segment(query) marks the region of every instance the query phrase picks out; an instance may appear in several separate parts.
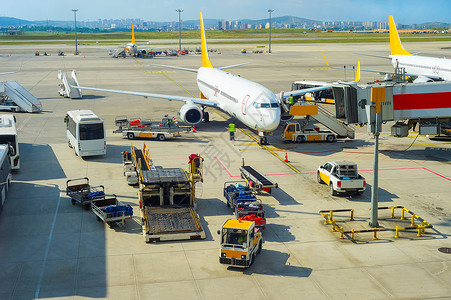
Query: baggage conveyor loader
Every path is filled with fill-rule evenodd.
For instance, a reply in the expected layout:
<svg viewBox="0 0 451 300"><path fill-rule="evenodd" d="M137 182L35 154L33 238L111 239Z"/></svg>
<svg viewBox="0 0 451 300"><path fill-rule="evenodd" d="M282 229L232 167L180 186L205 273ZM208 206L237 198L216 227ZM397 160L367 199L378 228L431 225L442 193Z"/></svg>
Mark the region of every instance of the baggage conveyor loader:
<svg viewBox="0 0 451 300"><path fill-rule="evenodd" d="M247 181L252 189L256 191L260 191L262 190L266 192L271 193L271 189L274 188L278 188L278 184L273 182L267 177L263 174L251 166L245 165L244 160L243 158L243 163L240 169L241 174L241 178Z"/></svg>

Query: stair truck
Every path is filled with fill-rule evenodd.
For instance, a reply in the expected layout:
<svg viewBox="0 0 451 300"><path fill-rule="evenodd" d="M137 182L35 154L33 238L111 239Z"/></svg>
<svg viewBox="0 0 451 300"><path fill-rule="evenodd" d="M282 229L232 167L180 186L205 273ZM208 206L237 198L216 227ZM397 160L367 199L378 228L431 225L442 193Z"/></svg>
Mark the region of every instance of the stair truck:
<svg viewBox="0 0 451 300"><path fill-rule="evenodd" d="M361 176L358 172L356 163L349 161L330 161L323 165L319 166L317 173L317 180L319 184L324 183L329 185L330 193L333 196L337 195L340 193L352 192L361 195L365 191L366 187L366 182L365 178Z"/></svg>
<svg viewBox="0 0 451 300"><path fill-rule="evenodd" d="M217 231L220 236L220 245L221 245L219 261L222 264L245 268L252 265L256 256L261 252L263 241L261 231L256 227L254 222L250 221L236 220L229 219L223 224L222 229Z"/></svg>
<svg viewBox="0 0 451 300"><path fill-rule="evenodd" d="M305 128L305 126L301 128L300 124L296 122L292 122L290 123L286 123L282 133L282 137L284 141L290 141L294 142L301 143L308 141L323 141L332 142L336 141L337 136L333 132L329 131L321 131L316 129L309 129Z"/></svg>
<svg viewBox="0 0 451 300"><path fill-rule="evenodd" d="M195 183L203 181L203 169L202 171L203 160L201 156L194 154L190 156L188 172L181 168L154 168L146 169L142 167L138 167L139 173L139 202L142 220L142 231L144 240L148 243L153 242L176 240L180 240L205 239L206 235L203 229L198 215L195 210L196 206L195 193Z"/></svg>

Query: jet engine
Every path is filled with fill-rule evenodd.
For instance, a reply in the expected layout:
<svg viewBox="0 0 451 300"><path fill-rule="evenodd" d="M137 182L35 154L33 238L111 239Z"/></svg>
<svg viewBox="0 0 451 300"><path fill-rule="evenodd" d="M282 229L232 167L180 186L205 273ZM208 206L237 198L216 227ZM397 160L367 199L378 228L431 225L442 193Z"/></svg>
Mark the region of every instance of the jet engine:
<svg viewBox="0 0 451 300"><path fill-rule="evenodd" d="M421 83L431 82L435 81L431 78L426 76L421 76L421 75L419 76L412 82L417 83Z"/></svg>
<svg viewBox="0 0 451 300"><path fill-rule="evenodd" d="M203 117L203 112L201 108L191 103L187 103L181 107L180 112L180 117L182 121L190 124L193 125L197 124L201 122Z"/></svg>

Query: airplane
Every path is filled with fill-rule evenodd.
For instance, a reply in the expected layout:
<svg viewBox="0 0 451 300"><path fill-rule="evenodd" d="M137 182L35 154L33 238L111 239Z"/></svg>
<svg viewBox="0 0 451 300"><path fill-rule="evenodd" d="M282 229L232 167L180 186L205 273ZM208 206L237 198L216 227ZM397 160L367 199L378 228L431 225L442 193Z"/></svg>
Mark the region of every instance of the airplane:
<svg viewBox="0 0 451 300"><path fill-rule="evenodd" d="M267 144L267 136L277 129L281 120L281 115L280 98L271 91L262 85L223 70L239 66L244 64L231 65L217 68L214 68L209 58L202 16L200 12L200 24L202 57L202 66L198 69L194 69L161 65L155 65L198 73L197 74L196 82L201 93L200 98L148 93L106 89L78 86L80 89L109 92L164 99L182 101L186 103L180 108L180 118L185 122L193 125L200 123L202 120L209 121L209 114L204 110L208 107L217 108L234 117L250 128L257 130L259 134L261 144Z"/></svg>
<svg viewBox="0 0 451 300"><path fill-rule="evenodd" d="M119 56L125 57L125 54L128 53L133 56L134 55L138 53L138 46L135 41L134 25L132 23L132 38L131 42L127 43L126 45L122 46L110 51L110 56L111 54L113 58L121 57ZM148 45L148 43L144 44L139 44L142 45Z"/></svg>
<svg viewBox="0 0 451 300"><path fill-rule="evenodd" d="M393 17L389 16L390 48L391 52L390 56L383 56L363 53L359 53L363 55L377 57L391 60L391 62L395 69L395 72L391 72L375 70L369 70L361 69L361 71L368 72L375 72L384 75L388 75L387 80L393 75L405 75L414 78L413 82L451 81L451 59L430 57L411 54L402 45ZM352 68L347 68L331 67L327 61L323 53L324 58L327 66L336 69L345 69L349 70Z"/></svg>

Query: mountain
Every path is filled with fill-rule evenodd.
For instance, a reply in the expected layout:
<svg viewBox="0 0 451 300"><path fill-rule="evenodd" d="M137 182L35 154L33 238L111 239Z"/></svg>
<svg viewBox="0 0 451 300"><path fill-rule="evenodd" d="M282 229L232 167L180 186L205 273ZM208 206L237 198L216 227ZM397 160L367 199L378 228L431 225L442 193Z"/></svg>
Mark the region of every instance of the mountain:
<svg viewBox="0 0 451 300"><path fill-rule="evenodd" d="M23 25L27 25L32 23L29 21L11 17L0 17L0 27L12 26Z"/></svg>

